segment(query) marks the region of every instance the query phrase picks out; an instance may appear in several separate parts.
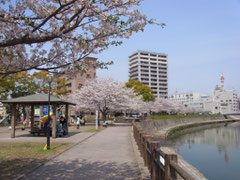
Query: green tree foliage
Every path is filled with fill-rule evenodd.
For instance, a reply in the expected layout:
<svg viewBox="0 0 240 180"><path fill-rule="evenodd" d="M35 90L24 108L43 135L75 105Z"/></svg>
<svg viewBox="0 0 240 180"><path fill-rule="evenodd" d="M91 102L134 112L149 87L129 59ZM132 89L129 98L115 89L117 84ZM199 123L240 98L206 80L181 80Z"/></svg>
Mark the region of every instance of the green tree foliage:
<svg viewBox="0 0 240 180"><path fill-rule="evenodd" d="M53 95L58 96L63 95L67 95L69 93L66 87L66 83L65 79L60 77L51 75L49 72L45 71L39 71L41 72L36 72L32 75L35 79L36 82L40 88L39 91L46 93L48 93L49 87L49 83L50 79L52 81L51 86L51 91Z"/></svg>
<svg viewBox="0 0 240 180"><path fill-rule="evenodd" d="M49 79L52 79L52 83L51 90L52 94L56 96L63 95L67 95L68 92L65 85L65 79L63 78L58 77L54 77L47 72L45 71L39 71L41 72L36 72L32 74L31 74L27 72L21 72L14 74L6 76L0 76L0 99L15 98L30 95L37 93L42 93L40 92L48 93L49 87ZM19 106L21 105L17 106L17 119L19 119L22 112L23 113L25 118L26 116L25 106ZM7 111L7 113L11 113L11 107L10 105L6 105Z"/></svg>
<svg viewBox="0 0 240 180"><path fill-rule="evenodd" d="M0 77L0 89L1 99L8 99L6 98L10 96L13 98L34 94L40 87L36 84L33 77L26 72L21 72L15 74L6 76L4 77Z"/></svg>
<svg viewBox="0 0 240 180"><path fill-rule="evenodd" d="M0 79L0 99L7 99L8 97L15 98L43 92L48 94L49 84L49 79L52 79L52 85L51 90L52 94L56 96L63 95L67 95L68 93L67 89L65 85L65 79L63 78L58 77L54 77L47 72L45 71L39 71L41 72L36 72L32 74L30 74L26 72L22 72L11 75L5 76L1 76Z"/></svg>
<svg viewBox="0 0 240 180"><path fill-rule="evenodd" d="M142 95L142 99L144 102L151 101L155 101L155 97L152 93L152 92L151 88L145 85L141 82L136 80L130 79L129 80L126 84L126 87L129 88L133 88L135 93L138 95Z"/></svg>

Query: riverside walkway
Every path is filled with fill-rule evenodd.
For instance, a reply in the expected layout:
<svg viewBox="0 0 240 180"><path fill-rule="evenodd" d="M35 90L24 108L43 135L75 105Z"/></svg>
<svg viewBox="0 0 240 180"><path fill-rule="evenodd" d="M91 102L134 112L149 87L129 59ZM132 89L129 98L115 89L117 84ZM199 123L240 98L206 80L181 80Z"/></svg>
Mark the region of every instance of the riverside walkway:
<svg viewBox="0 0 240 180"><path fill-rule="evenodd" d="M55 179L59 180L64 179L96 180L135 180L139 179L139 170L138 170L131 140L130 131L131 126L121 125L123 126L117 126L109 127L98 133L81 142L72 148L65 152L23 177L20 179L44 179L51 180Z"/></svg>

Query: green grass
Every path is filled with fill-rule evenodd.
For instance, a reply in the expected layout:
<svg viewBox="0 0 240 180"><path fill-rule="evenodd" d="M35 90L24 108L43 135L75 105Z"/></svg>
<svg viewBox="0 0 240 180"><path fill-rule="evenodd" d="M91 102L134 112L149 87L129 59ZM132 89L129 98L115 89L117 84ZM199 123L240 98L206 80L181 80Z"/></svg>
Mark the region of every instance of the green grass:
<svg viewBox="0 0 240 180"><path fill-rule="evenodd" d="M97 130L95 127L93 128L81 129L80 132L91 132L92 133L99 132L105 128L99 127Z"/></svg>
<svg viewBox="0 0 240 180"><path fill-rule="evenodd" d="M73 146L73 144L71 143L51 143L50 146L50 150L43 150L45 143L32 143L28 142L30 143L1 143L0 146L0 179L11 179L16 178L16 176L21 174L41 164L46 161L50 158L60 153Z"/></svg>
<svg viewBox="0 0 240 180"><path fill-rule="evenodd" d="M92 118L88 118L86 121L86 123L89 122L96 122L96 119Z"/></svg>
<svg viewBox="0 0 240 180"><path fill-rule="evenodd" d="M217 117L221 117L221 115L217 115L213 114L215 115L163 115L149 116L146 118L151 119L159 120L166 119L174 119L189 118L200 118L215 117L213 118Z"/></svg>

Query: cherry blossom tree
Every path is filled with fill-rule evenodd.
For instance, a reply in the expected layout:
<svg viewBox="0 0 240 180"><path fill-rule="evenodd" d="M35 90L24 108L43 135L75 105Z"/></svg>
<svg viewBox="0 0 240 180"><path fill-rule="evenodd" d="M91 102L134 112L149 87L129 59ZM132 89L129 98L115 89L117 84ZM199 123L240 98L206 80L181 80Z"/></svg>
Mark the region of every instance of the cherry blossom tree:
<svg viewBox="0 0 240 180"><path fill-rule="evenodd" d="M178 102L163 98L155 98L157 99L153 102L146 102L144 103L138 102L138 107L141 108L137 110L140 112L147 113L164 113L162 112L169 114L192 114L201 113L203 112L201 109L197 108L186 107L185 105Z"/></svg>
<svg viewBox="0 0 240 180"><path fill-rule="evenodd" d="M90 81L79 90L69 96L68 99L76 103L77 104L76 108L83 111L83 110L87 111L94 112L98 109L102 114L103 121L105 119L106 119L107 114L111 112L117 111L119 112L124 111L131 108L132 97L133 99L135 95L133 89L125 88L124 89L124 84L119 82L115 82L111 79L96 79L91 81Z"/></svg>
<svg viewBox="0 0 240 180"><path fill-rule="evenodd" d="M153 24L154 20L149 19L135 8L140 5L142 0L55 0L23 0L19 1L1 0L0 3L0 75L4 75L33 69L40 70L56 71L58 69L70 71L75 71L81 68L86 63L84 58L93 53L98 53L106 49L110 45L121 45L120 38L128 38L135 32L142 31L147 24ZM98 62L98 66L104 66L104 63Z"/></svg>

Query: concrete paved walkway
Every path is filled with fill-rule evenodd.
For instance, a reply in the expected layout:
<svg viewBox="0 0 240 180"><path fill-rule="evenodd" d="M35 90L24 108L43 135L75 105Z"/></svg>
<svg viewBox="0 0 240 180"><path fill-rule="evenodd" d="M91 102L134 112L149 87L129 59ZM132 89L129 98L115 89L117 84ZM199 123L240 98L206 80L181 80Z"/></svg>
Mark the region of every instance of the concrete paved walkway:
<svg viewBox="0 0 240 180"><path fill-rule="evenodd" d="M69 179L92 180L135 180L139 179L139 172L137 167L132 145L130 137L130 130L131 126L116 126L112 127L109 127L86 140L86 141L80 143L69 150L58 156L44 165L38 168L26 176L21 179L48 179L46 180L55 179L59 180L62 179Z"/></svg>

